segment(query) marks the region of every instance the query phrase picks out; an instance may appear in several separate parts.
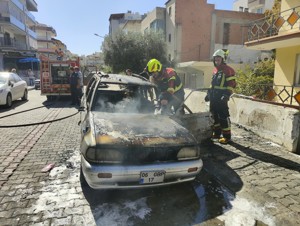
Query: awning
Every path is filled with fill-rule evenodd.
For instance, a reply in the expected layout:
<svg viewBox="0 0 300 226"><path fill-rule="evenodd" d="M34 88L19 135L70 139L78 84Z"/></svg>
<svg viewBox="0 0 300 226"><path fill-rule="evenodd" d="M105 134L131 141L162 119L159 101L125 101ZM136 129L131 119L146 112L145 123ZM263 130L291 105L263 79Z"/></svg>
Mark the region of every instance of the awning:
<svg viewBox="0 0 300 226"><path fill-rule="evenodd" d="M37 58L25 58L21 59L17 62L22 63L32 63L39 62L41 61Z"/></svg>

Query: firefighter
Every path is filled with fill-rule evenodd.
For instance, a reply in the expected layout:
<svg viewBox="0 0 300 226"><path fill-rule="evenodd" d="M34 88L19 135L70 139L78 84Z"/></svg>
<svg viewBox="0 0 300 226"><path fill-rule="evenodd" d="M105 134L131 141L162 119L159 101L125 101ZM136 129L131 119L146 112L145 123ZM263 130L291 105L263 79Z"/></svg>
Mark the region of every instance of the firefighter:
<svg viewBox="0 0 300 226"><path fill-rule="evenodd" d="M80 78L78 72L77 73L74 69L74 67L70 67L70 84L71 98L72 100L71 105L80 105L80 91L79 93L80 85Z"/></svg>
<svg viewBox="0 0 300 226"><path fill-rule="evenodd" d="M184 99L184 88L180 78L179 77L176 72L173 68L164 68L160 62L156 59L151 59L147 64L146 68L152 79L151 79L158 87L160 94L158 99L159 103L159 107L161 108L163 114L170 114L173 106L174 114L184 114L184 110L182 106Z"/></svg>
<svg viewBox="0 0 300 226"><path fill-rule="evenodd" d="M213 69L213 73L210 90L208 92L205 98L206 102L210 101L210 112L212 113L214 120L212 139L218 139L219 143L223 144L227 144L231 139L231 125L228 104L229 99L236 85L235 77L235 73L234 69L229 66L225 63L227 52L219 48L213 55L213 61L215 68Z"/></svg>

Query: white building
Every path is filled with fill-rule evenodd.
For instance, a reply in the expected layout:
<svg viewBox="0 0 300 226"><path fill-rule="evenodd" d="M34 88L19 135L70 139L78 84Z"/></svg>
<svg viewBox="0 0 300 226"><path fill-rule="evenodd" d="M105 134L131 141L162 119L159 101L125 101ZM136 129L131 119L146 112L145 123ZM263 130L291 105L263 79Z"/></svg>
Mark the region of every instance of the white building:
<svg viewBox="0 0 300 226"><path fill-rule="evenodd" d="M37 12L37 3L33 0L1 0L0 3L0 70L11 70L12 67L17 67L18 61L23 58L30 57L36 57L37 43L37 36L34 29L37 22L34 17L30 12Z"/></svg>
<svg viewBox="0 0 300 226"><path fill-rule="evenodd" d="M274 4L274 0L235 0L233 4L233 10L236 11L244 12L259 13L263 13L267 10L273 9L272 8Z"/></svg>

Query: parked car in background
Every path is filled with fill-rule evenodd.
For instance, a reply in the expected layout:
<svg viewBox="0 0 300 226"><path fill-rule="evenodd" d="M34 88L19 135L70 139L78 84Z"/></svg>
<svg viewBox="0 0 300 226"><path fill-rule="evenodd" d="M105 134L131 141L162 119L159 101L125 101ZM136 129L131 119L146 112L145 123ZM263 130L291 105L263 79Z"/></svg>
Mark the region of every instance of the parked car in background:
<svg viewBox="0 0 300 226"><path fill-rule="evenodd" d="M92 189L112 189L149 187L166 185L192 181L200 171L203 165L200 155L199 145L193 135L184 127L167 115L154 115L158 90L154 84L143 78L123 75L98 73L93 75L86 87L82 100L80 109L81 127L81 174L82 182L86 182Z"/></svg>
<svg viewBox="0 0 300 226"><path fill-rule="evenodd" d="M0 105L4 105L7 107L11 107L13 102L14 101L20 98L25 101L26 100L28 100L28 94L27 83L18 76L17 74L9 72L0 72Z"/></svg>
<svg viewBox="0 0 300 226"><path fill-rule="evenodd" d="M35 90L40 89L40 79L35 79L35 81L34 88L37 89Z"/></svg>

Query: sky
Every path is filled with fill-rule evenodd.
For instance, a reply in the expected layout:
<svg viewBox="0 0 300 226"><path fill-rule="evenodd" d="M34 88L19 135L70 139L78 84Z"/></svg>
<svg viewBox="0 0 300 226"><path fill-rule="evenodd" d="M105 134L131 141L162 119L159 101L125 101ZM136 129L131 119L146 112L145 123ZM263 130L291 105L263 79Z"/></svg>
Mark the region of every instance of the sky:
<svg viewBox="0 0 300 226"><path fill-rule="evenodd" d="M99 52L103 39L93 34L97 33L100 36L106 36L109 32L109 18L111 14L131 12L135 13L144 14L152 11L156 7L165 7L166 0L80 0L35 0L38 6L38 12L31 12L39 23L48 25L56 30L57 35L55 38L63 42L72 53L80 55L87 55ZM207 3L214 4L216 9L228 10L232 10L234 0L208 0Z"/></svg>

